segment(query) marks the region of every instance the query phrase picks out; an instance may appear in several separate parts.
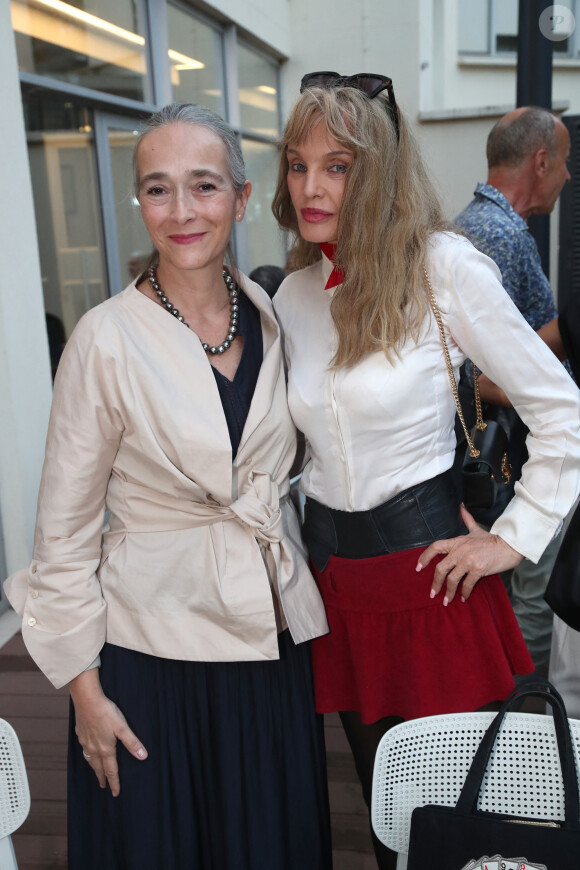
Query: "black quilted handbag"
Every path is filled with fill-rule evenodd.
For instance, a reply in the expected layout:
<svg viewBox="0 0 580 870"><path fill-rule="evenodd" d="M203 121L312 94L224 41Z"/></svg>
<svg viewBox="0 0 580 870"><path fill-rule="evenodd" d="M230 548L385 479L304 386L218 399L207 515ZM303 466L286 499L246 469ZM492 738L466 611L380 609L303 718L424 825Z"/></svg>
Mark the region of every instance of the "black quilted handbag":
<svg viewBox="0 0 580 870"><path fill-rule="evenodd" d="M469 508L488 508L493 506L500 486L508 484L511 477L511 469L507 458L508 438L502 426L494 420L483 421L479 392L477 388L476 370L474 366L476 404L478 419L471 433L462 467L461 475L464 503Z"/></svg>

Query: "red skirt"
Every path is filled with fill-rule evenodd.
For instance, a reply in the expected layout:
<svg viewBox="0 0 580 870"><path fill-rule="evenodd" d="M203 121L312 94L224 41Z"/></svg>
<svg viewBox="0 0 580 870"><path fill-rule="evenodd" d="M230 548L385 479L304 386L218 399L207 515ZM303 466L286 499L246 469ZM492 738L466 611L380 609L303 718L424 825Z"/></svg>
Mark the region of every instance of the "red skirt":
<svg viewBox="0 0 580 870"><path fill-rule="evenodd" d="M530 673L534 667L500 576L495 574L479 581L467 602L462 602L459 593L447 607L442 606L444 591L431 600L430 593L437 558L418 574L415 569L419 555L427 548L422 547L371 558L351 559L332 556L324 572L314 571L326 608L330 632L312 643L317 712L360 711L362 723L372 723L385 716L397 716L406 720L437 714L473 711L489 703L506 697L514 687L513 674Z"/></svg>

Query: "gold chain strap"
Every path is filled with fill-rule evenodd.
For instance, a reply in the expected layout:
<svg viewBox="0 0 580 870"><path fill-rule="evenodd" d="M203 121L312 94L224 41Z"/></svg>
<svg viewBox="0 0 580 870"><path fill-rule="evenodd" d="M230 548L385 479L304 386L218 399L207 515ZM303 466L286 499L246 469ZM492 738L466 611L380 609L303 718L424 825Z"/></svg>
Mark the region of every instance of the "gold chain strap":
<svg viewBox="0 0 580 870"><path fill-rule="evenodd" d="M472 362L473 368L474 388L477 419L475 425L478 430L485 430L488 424L483 420L481 402L479 387L477 366Z"/></svg>
<svg viewBox="0 0 580 870"><path fill-rule="evenodd" d="M447 345L442 319L436 301L428 274L425 268L423 270L426 284L428 297L439 331L445 357L448 375L454 399L457 412L462 425L469 448L471 458L479 457L479 450L475 447L468 430L465 421L459 397L457 385ZM477 415L477 423L483 423L483 427L477 426L480 428L486 428L482 419L481 404L477 382L477 378L475 378L475 388ZM475 373L477 371L474 366Z"/></svg>

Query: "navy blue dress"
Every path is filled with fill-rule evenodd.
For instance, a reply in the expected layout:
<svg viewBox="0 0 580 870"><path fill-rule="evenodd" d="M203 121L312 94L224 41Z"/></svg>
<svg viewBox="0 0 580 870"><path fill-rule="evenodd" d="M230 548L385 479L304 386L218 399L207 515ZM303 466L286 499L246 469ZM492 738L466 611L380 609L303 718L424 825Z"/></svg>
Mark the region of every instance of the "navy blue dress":
<svg viewBox="0 0 580 870"><path fill-rule="evenodd" d="M208 663L167 660L108 644L102 649L100 675L104 693L117 704L149 752L147 761L139 762L117 743L121 794L113 799L109 788L101 790L94 773L85 760L75 733L74 710L71 703L68 775L68 808L69 870L328 870L332 867L325 756L321 717L315 715L309 644L294 645L288 630L279 635L280 661ZM240 331L244 338L243 354L233 382L214 370L235 456L251 402L262 359L262 337L259 311L240 293Z"/></svg>

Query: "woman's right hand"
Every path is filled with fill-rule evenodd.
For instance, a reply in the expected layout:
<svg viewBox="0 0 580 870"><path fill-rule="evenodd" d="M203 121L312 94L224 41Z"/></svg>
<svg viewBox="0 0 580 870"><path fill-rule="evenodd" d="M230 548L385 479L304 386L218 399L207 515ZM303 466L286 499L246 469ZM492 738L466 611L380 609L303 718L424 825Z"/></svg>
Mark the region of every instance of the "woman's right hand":
<svg viewBox="0 0 580 870"><path fill-rule="evenodd" d="M82 748L85 760L93 768L102 789L108 783L114 798L120 794L120 786L116 748L117 739L121 741L127 750L138 760L146 760L147 751L138 738L129 727L124 716L115 703L105 696L101 687L98 668L93 668L80 674L70 682L69 687L75 710L76 726L76 733Z"/></svg>
<svg viewBox="0 0 580 870"><path fill-rule="evenodd" d="M516 567L524 557L498 535L484 531L462 503L460 511L463 521L468 530L468 534L449 539L435 541L420 555L415 571L420 571L429 564L436 555L443 555L442 560L436 565L431 591L431 599L439 594L444 584L447 586L442 605L447 606L453 600L461 583L461 600L466 603L479 579Z"/></svg>

